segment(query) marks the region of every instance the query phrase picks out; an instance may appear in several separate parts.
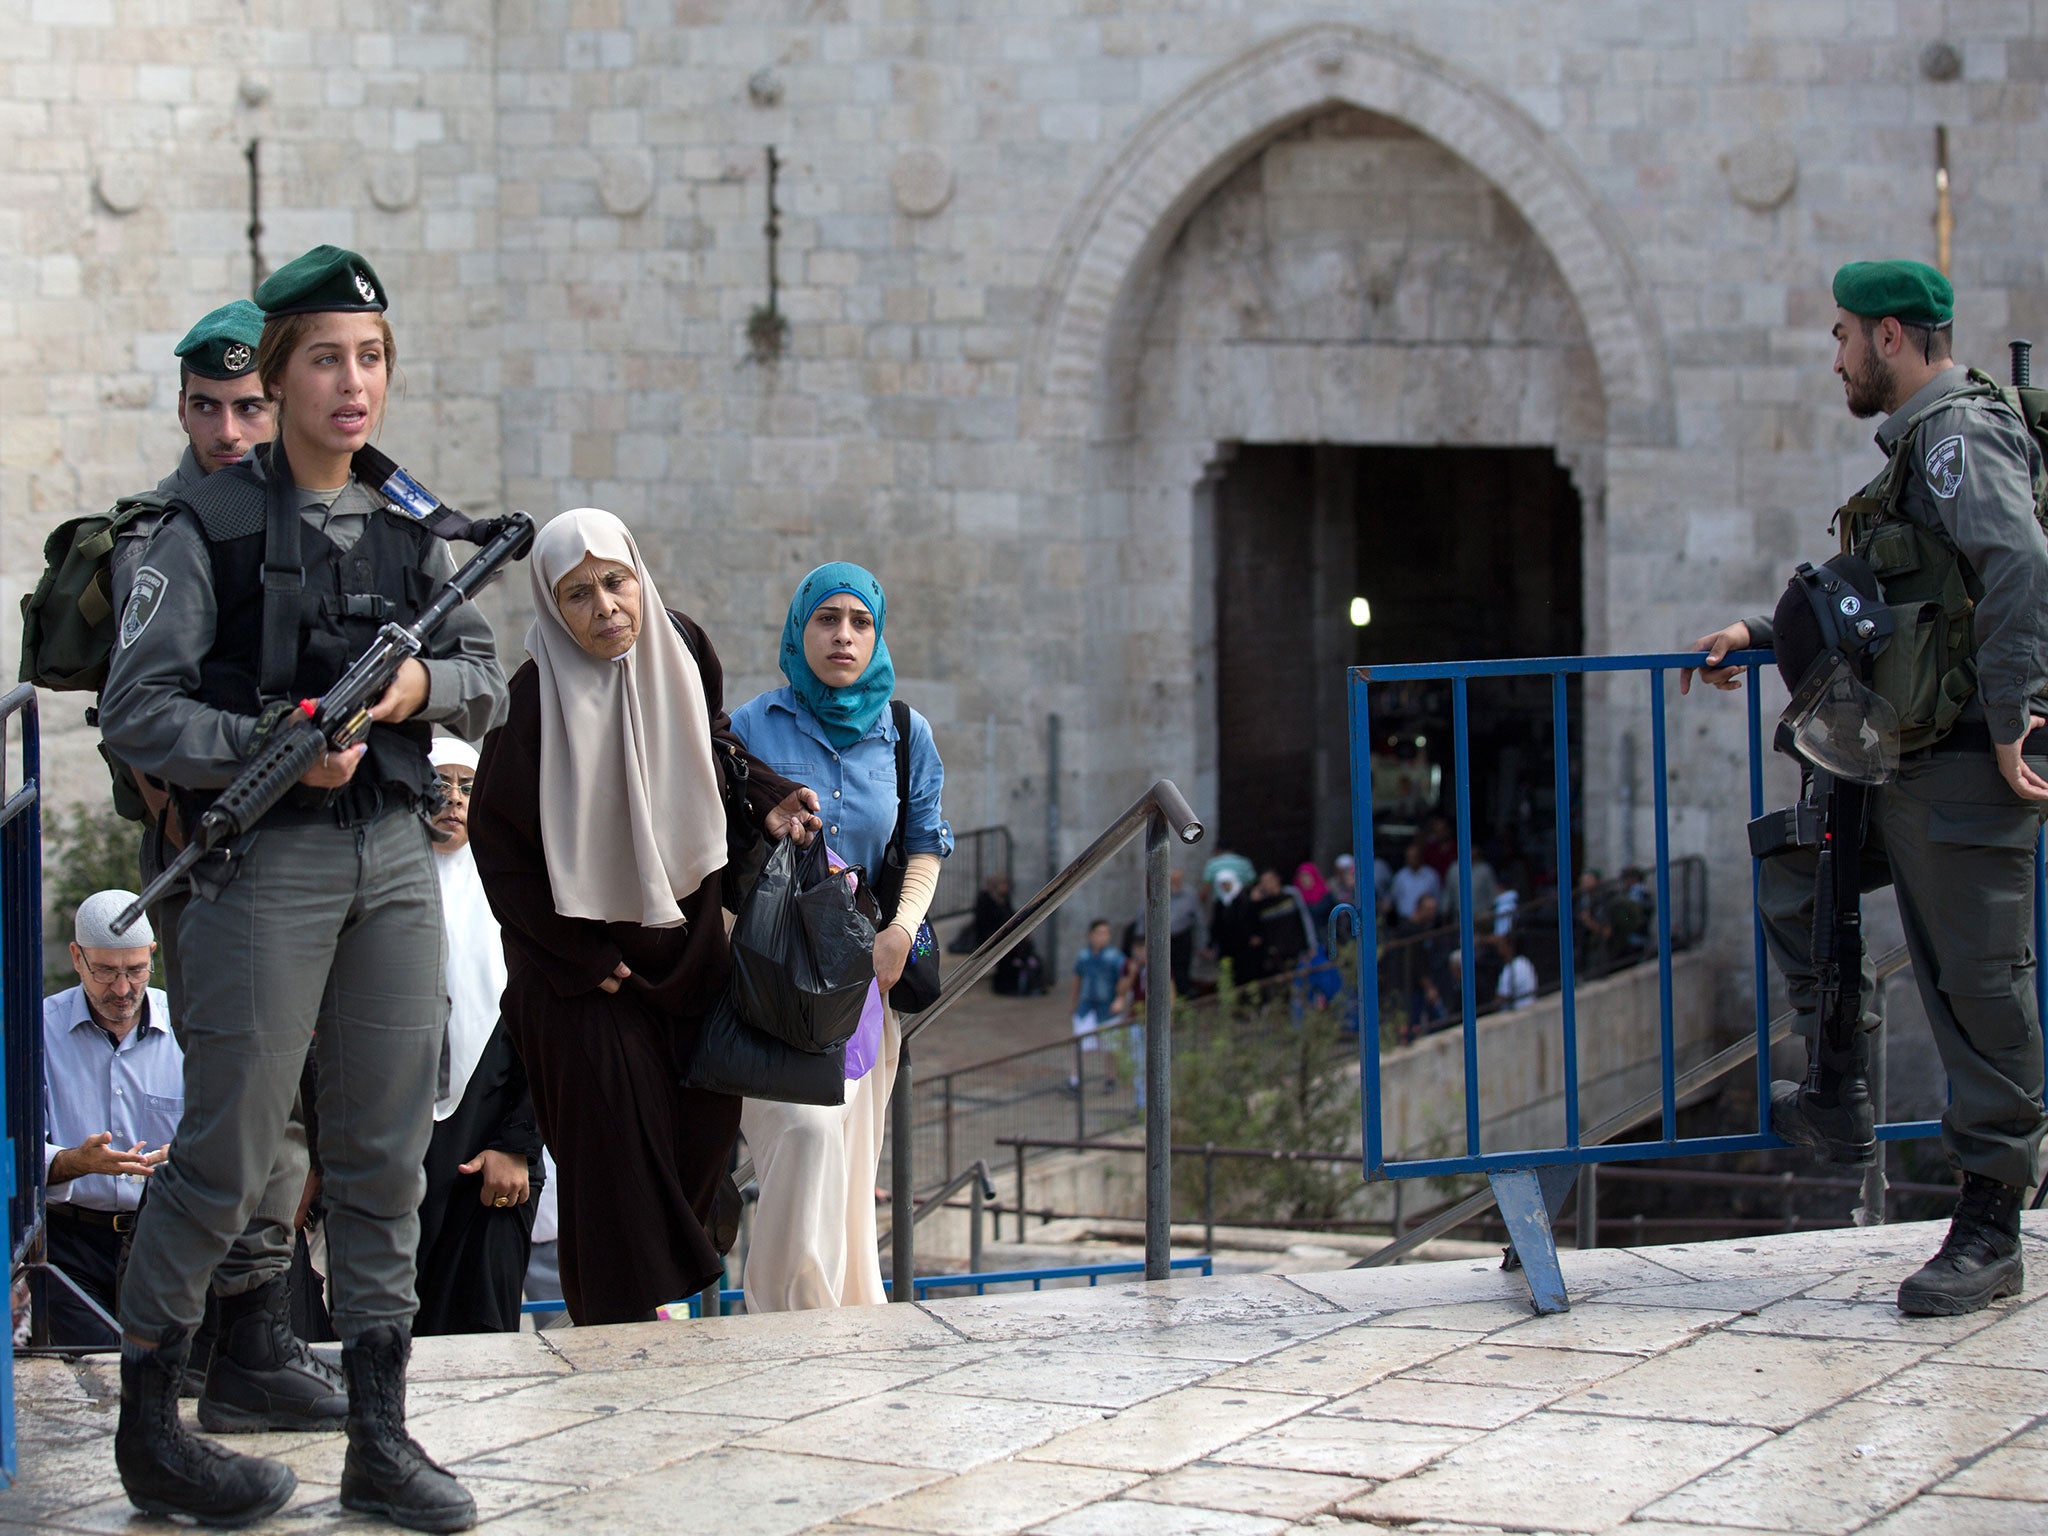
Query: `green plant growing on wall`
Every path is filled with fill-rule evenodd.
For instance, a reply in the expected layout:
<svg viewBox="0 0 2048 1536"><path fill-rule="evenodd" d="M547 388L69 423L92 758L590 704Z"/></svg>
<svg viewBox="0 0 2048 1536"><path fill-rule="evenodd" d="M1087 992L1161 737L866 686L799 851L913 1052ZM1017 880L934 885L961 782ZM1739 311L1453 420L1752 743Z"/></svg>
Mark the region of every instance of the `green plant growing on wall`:
<svg viewBox="0 0 2048 1536"><path fill-rule="evenodd" d="M43 826L45 921L45 992L61 990L77 983L67 951L77 907L91 894L104 889L136 889L143 826L120 817L107 802L80 803L55 813Z"/></svg>

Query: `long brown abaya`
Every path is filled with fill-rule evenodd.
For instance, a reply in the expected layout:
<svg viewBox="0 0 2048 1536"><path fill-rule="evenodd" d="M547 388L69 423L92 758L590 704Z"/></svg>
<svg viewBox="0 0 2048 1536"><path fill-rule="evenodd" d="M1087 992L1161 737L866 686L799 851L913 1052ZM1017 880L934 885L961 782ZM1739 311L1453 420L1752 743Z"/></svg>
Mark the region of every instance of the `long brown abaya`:
<svg viewBox="0 0 2048 1536"><path fill-rule="evenodd" d="M578 1325L642 1320L657 1306L695 1294L723 1273L722 1260L706 1231L738 1131L740 1099L680 1087L705 1016L728 977L729 957L721 904L723 870L710 873L682 903L683 926L660 929L562 916L555 908L547 861L578 852L543 848L540 812L540 724L536 669L530 660L511 679L508 719L483 744L470 813L471 844L488 899L503 932L509 977L500 1012L526 1067L540 1129L558 1167L561 1273L567 1310ZM700 669L712 735L740 749L722 706L722 669L709 641L695 622L678 615ZM745 816L758 828L769 810L798 788L749 756ZM599 988L622 960L634 974L613 994Z"/></svg>

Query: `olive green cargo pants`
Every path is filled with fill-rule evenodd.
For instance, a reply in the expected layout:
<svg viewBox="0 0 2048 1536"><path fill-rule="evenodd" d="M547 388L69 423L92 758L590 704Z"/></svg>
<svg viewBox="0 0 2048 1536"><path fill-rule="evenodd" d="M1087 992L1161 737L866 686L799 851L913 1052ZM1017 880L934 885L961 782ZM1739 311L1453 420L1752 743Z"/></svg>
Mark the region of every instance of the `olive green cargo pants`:
<svg viewBox="0 0 2048 1536"><path fill-rule="evenodd" d="M190 900L178 928L183 989L186 1094L183 1119L138 1221L119 1313L125 1333L146 1343L199 1322L210 1276L246 1228L272 1185L310 1041L316 1055L333 1323L345 1342L377 1322L408 1322L416 1309L414 1279L420 1204L447 1003L440 896L424 826L411 811L395 809L358 828L323 825L262 828L243 842L242 871L216 900Z"/></svg>
<svg viewBox="0 0 2048 1536"><path fill-rule="evenodd" d="M1873 791L1862 873L1865 891L1893 885L1915 978L1949 1082L1951 1100L1942 1120L1944 1145L1953 1166L2014 1186L2033 1186L2043 1134L2043 1047L2033 944L2034 852L2043 814L2011 792L1988 753L1936 751L1906 759L1895 782ZM1764 861L1758 900L1768 942L1795 1007L1803 1011L1799 1033L1811 1035L1815 1005L1811 948L1815 855L1805 850ZM1864 1028L1877 1028L1881 999L1865 955Z"/></svg>

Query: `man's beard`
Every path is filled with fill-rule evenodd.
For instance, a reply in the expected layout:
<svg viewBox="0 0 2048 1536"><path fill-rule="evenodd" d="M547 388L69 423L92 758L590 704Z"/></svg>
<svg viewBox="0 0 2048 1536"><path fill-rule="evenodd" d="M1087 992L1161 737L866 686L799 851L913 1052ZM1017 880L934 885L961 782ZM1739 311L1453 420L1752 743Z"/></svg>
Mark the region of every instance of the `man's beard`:
<svg viewBox="0 0 2048 1536"><path fill-rule="evenodd" d="M1896 375L1890 365L1873 351L1867 356L1864 366L1856 372L1844 374L1847 407L1857 419L1866 419L1888 411L1894 394Z"/></svg>

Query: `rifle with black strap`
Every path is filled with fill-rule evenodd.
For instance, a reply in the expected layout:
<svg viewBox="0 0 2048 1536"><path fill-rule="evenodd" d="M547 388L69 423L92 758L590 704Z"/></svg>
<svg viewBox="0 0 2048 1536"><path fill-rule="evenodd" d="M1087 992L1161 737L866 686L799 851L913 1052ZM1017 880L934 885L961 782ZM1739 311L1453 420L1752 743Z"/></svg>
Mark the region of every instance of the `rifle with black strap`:
<svg viewBox="0 0 2048 1536"><path fill-rule="evenodd" d="M405 660L416 658L457 607L472 599L505 565L526 554L536 529L529 514L515 511L507 516L468 524L470 534L483 546L458 570L411 626L386 622L371 645L321 698L302 700L267 734L256 755L202 815L176 860L166 867L111 924L116 933L125 932L144 912L218 846L252 829L324 755L358 745L371 730L370 710L389 687Z"/></svg>

